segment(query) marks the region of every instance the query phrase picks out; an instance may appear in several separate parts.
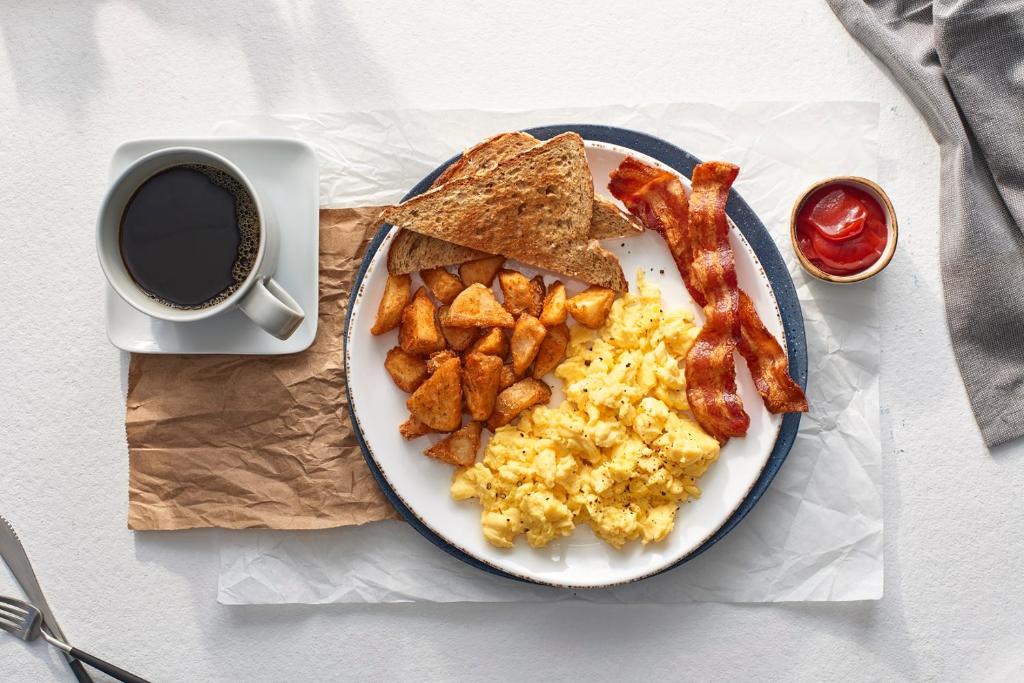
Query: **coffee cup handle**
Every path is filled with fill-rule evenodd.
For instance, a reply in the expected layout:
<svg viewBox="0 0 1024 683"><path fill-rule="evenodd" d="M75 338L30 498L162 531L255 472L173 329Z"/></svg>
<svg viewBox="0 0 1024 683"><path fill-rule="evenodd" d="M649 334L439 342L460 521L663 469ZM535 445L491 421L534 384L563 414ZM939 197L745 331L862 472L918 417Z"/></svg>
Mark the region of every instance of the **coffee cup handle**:
<svg viewBox="0 0 1024 683"><path fill-rule="evenodd" d="M250 319L267 332L282 340L289 338L303 321L305 317L303 310L295 300L271 277L264 277L256 280L251 288L239 302L239 307Z"/></svg>

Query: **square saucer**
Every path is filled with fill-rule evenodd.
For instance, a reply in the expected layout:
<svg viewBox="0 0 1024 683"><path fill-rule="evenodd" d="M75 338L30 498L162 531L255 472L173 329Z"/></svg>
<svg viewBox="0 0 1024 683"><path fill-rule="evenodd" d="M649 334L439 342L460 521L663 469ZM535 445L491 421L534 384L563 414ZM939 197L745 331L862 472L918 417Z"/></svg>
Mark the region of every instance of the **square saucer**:
<svg viewBox="0 0 1024 683"><path fill-rule="evenodd" d="M319 169L314 151L304 142L283 138L240 137L232 138L145 139L126 142L118 147L111 160L110 175L112 180L137 159L158 149L183 146L202 148L221 155L237 165L275 213L280 233L278 263L273 277L301 305L306 317L290 338L281 341L259 328L237 309L204 320L192 322L171 322L155 319L133 308L107 285L106 316L108 338L117 347L128 352L158 354L253 354L270 355L296 353L308 349L315 337L318 320L319 234Z"/></svg>

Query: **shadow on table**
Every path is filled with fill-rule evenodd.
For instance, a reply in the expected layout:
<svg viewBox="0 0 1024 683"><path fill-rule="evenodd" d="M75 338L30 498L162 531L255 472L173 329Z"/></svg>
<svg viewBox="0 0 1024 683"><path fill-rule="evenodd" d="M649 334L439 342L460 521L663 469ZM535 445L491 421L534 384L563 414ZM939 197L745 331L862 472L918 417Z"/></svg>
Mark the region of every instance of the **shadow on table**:
<svg viewBox="0 0 1024 683"><path fill-rule="evenodd" d="M188 12L183 12L177 0L136 2L137 9L145 13L150 20L167 31L179 31L220 42L236 43L244 55L252 84L260 102L266 110L272 110L290 102L289 93L298 85L312 86L335 97L344 97L361 83L373 83L373 96L380 100L380 106L396 104L393 83L388 73L379 66L372 47L362 36L357 26L350 21L344 5L323 0L317 2L286 4L259 2L246 5L243 12L235 4L212 2L190 4ZM359 93L358 99L365 103L367 93ZM320 84L310 83L311 77Z"/></svg>
<svg viewBox="0 0 1024 683"><path fill-rule="evenodd" d="M98 15L104 11L103 24L114 18L131 29L133 18L119 16L140 11L158 29L135 46L142 64L161 63L161 52L181 47L174 34L184 33L201 41L237 46L247 63L249 80L263 109L268 111L286 106L297 87L328 93L335 99L351 95L367 106L395 106L400 104L390 74L380 67L371 44L365 40L342 4L326 2L283 4L256 1L242 10L232 3L205 2L189 3L186 12L176 0L137 1L132 8L117 9L90 2L62 3L58 11L46 3L16 2L0 3L0 37L11 68L18 100L24 104L38 99L55 103L62 112L75 117L103 93L108 74L103 48L99 42ZM170 86L187 91L193 86L186 80ZM136 65L125 63L122 68L130 69Z"/></svg>
<svg viewBox="0 0 1024 683"><path fill-rule="evenodd" d="M10 65L18 101L25 103L37 98L53 100L64 113L71 115L80 114L89 102L101 92L106 73L100 48L96 36L96 20L99 4L84 2L63 4L58 10L44 3L0 2L0 36Z"/></svg>

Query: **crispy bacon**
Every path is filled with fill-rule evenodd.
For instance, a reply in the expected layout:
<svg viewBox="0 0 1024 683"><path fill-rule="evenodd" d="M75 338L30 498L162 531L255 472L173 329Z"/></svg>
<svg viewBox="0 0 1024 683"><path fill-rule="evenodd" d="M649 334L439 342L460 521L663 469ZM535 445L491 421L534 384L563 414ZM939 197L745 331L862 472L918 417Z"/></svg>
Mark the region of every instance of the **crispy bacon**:
<svg viewBox="0 0 1024 683"><path fill-rule="evenodd" d="M689 232L692 260L688 273L694 289L703 293L705 322L685 360L688 403L699 423L713 436L724 443L728 437L745 435L750 421L736 389L734 354L739 338L739 297L736 279L734 255L728 240L728 225L724 209L729 190L739 170L735 165L718 162L699 164L694 170L689 210Z"/></svg>
<svg viewBox="0 0 1024 683"><path fill-rule="evenodd" d="M752 301L744 291L740 290L739 316L741 333L738 342L738 350L745 360L751 373L754 383L768 410L773 413L807 412L809 408L805 393L789 375L787 358L779 343L765 327L757 313Z"/></svg>
<svg viewBox="0 0 1024 683"><path fill-rule="evenodd" d="M661 234L667 243L682 277L684 284L695 301L702 307L706 304L703 292L694 287L689 271L692 260L692 251L688 226L688 199L684 188L676 175L647 165L632 157L627 157L611 175L608 187L613 196L621 200L630 212L641 220L645 227Z"/></svg>
<svg viewBox="0 0 1024 683"><path fill-rule="evenodd" d="M703 292L693 279L693 248L686 195L681 182L674 174L654 168L630 157L612 172L608 190L626 205L627 209L641 220L647 228L657 231L665 238L685 284L695 301L704 308L707 302ZM736 346L749 365L756 387L770 412L801 412L807 410L807 402L803 392L788 374L788 361L780 345L764 326L748 296L739 289L738 311L739 333ZM724 204L727 196L726 192L718 194L720 207L715 207L715 230L721 230L725 221ZM725 395L722 410L734 415L742 405Z"/></svg>

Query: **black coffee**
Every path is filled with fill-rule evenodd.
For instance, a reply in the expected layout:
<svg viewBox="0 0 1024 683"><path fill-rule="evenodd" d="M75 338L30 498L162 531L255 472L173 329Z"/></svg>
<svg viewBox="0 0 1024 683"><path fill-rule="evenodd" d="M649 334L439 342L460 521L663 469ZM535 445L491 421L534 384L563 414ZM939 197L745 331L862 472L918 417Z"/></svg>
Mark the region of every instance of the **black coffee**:
<svg viewBox="0 0 1024 683"><path fill-rule="evenodd" d="M121 218L119 240L122 259L135 282L153 298L168 306L190 309L203 308L217 304L236 290L251 272L259 245L259 219L254 201L241 183L229 174L208 165L190 164L170 168L147 179L130 198Z"/></svg>

